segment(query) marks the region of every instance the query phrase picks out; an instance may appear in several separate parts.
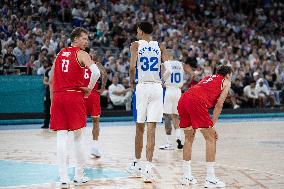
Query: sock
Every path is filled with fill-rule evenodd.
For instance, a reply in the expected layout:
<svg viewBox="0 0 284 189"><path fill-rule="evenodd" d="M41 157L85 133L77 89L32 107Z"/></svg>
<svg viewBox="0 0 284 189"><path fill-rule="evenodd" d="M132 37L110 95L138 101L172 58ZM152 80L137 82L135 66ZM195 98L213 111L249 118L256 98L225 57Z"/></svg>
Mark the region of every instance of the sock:
<svg viewBox="0 0 284 189"><path fill-rule="evenodd" d="M215 162L208 162L206 163L207 169L207 177L210 178L214 178L215 176L214 166Z"/></svg>
<svg viewBox="0 0 284 189"><path fill-rule="evenodd" d="M93 147L98 148L99 146L99 141L97 140L93 140Z"/></svg>
<svg viewBox="0 0 284 189"><path fill-rule="evenodd" d="M181 129L177 128L179 129L174 130L176 131L176 139L180 139L181 141Z"/></svg>
<svg viewBox="0 0 284 189"><path fill-rule="evenodd" d="M188 176L192 176L191 165L191 160L188 161L184 160L183 161L183 174L187 175Z"/></svg>
<svg viewBox="0 0 284 189"><path fill-rule="evenodd" d="M166 133L166 140L167 144L170 144L170 139L168 138L172 135L167 135Z"/></svg>

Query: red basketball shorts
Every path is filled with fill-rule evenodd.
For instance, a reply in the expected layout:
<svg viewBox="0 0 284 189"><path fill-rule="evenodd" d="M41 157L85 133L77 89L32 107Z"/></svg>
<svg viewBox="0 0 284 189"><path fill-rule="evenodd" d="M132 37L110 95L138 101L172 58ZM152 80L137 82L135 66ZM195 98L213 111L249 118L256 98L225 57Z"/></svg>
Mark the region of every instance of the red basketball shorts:
<svg viewBox="0 0 284 189"><path fill-rule="evenodd" d="M211 119L210 120L210 115L206 106L206 104L199 99L190 95L191 94L183 94L180 99L178 103L178 111L180 118L180 128L186 128L192 126L193 129L201 128L205 128L212 127L213 123Z"/></svg>
<svg viewBox="0 0 284 189"><path fill-rule="evenodd" d="M51 108L51 114L50 129L53 130L71 130L71 131L75 130L80 129L86 126L86 109L84 99L84 93L82 92L71 91L65 92L58 92L54 93Z"/></svg>
<svg viewBox="0 0 284 189"><path fill-rule="evenodd" d="M92 117L96 117L101 115L100 98L100 94L97 92L91 92L91 94L87 97L89 98L85 98L86 107L87 115L90 115Z"/></svg>

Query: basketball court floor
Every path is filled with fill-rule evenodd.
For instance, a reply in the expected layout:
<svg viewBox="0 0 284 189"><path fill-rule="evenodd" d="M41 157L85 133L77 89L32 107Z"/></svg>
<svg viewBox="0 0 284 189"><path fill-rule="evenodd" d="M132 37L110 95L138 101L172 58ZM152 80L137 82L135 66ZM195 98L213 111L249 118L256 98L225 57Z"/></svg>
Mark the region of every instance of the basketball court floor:
<svg viewBox="0 0 284 189"><path fill-rule="evenodd" d="M105 122L101 124L101 130L100 139L103 150L103 156L99 159L92 158L89 154L91 146L91 124L89 122L84 134L84 148L87 164L86 174L92 179L88 184L81 186L75 186L71 185L71 188L88 189L138 189L142 188L151 189L175 189L190 188L194 189L203 188L203 180L206 173L205 158L205 143L202 135L198 132L193 146L192 169L193 175L198 179L198 184L193 186L183 186L179 183L182 175L181 167L182 163L182 150L162 151L157 148L165 143L165 134L163 125L157 126L156 137L156 145L153 161L155 165L155 172L156 182L151 184L144 184L141 179L133 178L129 178L126 169L134 156L134 142L135 128L133 122ZM284 118L270 118L266 119L232 119L220 120L216 127L219 135L219 139L217 143L217 151L216 172L217 176L228 184L226 188L235 189L280 189L284 187ZM56 133L40 129L40 125L2 125L0 128L0 188L49 189L59 188L57 173L56 158ZM73 169L69 168L70 178L73 176ZM145 141L142 158L145 159ZM71 156L69 162L72 168L73 160ZM174 132L171 139L174 143ZM70 155L74 151L70 149ZM68 142L72 143L72 139Z"/></svg>

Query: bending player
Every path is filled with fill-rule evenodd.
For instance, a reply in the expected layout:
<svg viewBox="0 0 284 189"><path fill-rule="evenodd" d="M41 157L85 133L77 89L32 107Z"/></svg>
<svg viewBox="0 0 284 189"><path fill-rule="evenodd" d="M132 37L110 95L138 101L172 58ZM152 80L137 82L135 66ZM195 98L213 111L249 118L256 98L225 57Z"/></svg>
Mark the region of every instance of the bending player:
<svg viewBox="0 0 284 189"><path fill-rule="evenodd" d="M185 140L183 152L183 174L182 183L183 185L196 184L197 180L192 176L191 169L191 164L192 145L195 135L197 129L200 129L206 141L206 151L207 173L205 180L205 187L225 187L225 183L219 180L215 175L214 167L216 152L216 141L218 137L214 127L222 110L223 104L226 98L231 85L231 77L232 69L228 66L221 66L217 68L217 74L206 77L197 84L184 93L180 99L178 105L178 110L180 117L180 128L184 128ZM208 110L214 107L213 116L211 121Z"/></svg>
<svg viewBox="0 0 284 189"><path fill-rule="evenodd" d="M72 131L74 135L75 157L75 175L74 180L75 184L87 183L88 179L84 174L84 161L82 139L82 130L86 125L86 110L83 98L88 96L94 87L100 75L100 72L98 68L87 52L83 51L88 47L88 31L82 28L75 28L71 34L71 46L63 49L58 54L51 69L50 84L52 105L51 106L51 124L50 129L57 132L57 153L61 188L69 188L68 167L67 159L68 155L67 150L68 146L67 145L68 133ZM90 81L87 87L84 87L84 79L83 77L86 66L91 70L91 76Z"/></svg>
<svg viewBox="0 0 284 189"><path fill-rule="evenodd" d="M153 182L153 167L152 160L155 144L155 138L156 122L162 122L163 112L163 94L161 72L161 68L163 65L161 59L165 62L169 59L169 56L165 46L156 41L153 41L151 34L153 31L153 26L148 22L142 22L138 24L137 32L137 36L140 40L132 43L130 49L131 53L130 66L130 76L131 86L135 85L135 76L137 76L136 95L136 103L137 117L136 124L135 147L135 154L136 160L134 160L128 170L131 176L141 177L141 164L140 159L143 146L143 138L145 123L147 121L147 133L146 160L145 165L142 171L142 175L144 182ZM166 67L163 76L165 78L171 75L171 67Z"/></svg>
<svg viewBox="0 0 284 189"><path fill-rule="evenodd" d="M100 62L96 56L91 52L90 54L92 59L94 60L99 70L102 77L102 82L100 90L98 88L98 81L96 84L94 88L88 97L89 98L85 98L86 107L87 111L87 115L89 115L92 117L93 129L92 128L93 144L91 150L91 155L92 155L97 158L101 158L101 150L98 139L100 130L99 126L99 122L101 113L100 100L100 94L104 92L105 90L106 83L107 79L107 73L105 69ZM87 86L90 80L91 73L90 69L86 68L85 71L84 76L85 82L85 86Z"/></svg>
<svg viewBox="0 0 284 189"><path fill-rule="evenodd" d="M183 147L181 140L181 130L179 127L179 119L177 107L181 94L181 88L183 84L184 80L183 81L184 76L184 72L185 70L187 74L193 75L193 69L197 68L197 63L195 60L195 62L188 58L183 65L183 62L171 60L164 63L171 67L172 71L171 77L170 77L166 80L164 84L166 88L165 87L164 106L164 118L166 135L166 139L167 143L166 144L159 147L159 149L164 150L172 150L174 149L169 139L172 129L171 120L172 120L175 130L177 146L178 149L182 149Z"/></svg>

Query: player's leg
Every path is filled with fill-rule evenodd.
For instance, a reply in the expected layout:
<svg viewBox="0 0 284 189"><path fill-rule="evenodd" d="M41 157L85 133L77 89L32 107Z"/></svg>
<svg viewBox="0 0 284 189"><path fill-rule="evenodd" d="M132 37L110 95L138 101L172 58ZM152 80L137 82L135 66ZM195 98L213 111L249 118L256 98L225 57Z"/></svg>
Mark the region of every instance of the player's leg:
<svg viewBox="0 0 284 189"><path fill-rule="evenodd" d="M176 138L177 146L178 149L182 149L183 148L182 141L181 143L182 139L181 134L181 129L179 127L179 116L176 114L172 114L173 126L174 124Z"/></svg>
<svg viewBox="0 0 284 189"><path fill-rule="evenodd" d="M68 188L69 184L68 171L68 165L67 161L68 155L67 149L68 131L66 130L59 130L61 131L57 131L57 154L59 169L59 175L61 184L61 188Z"/></svg>
<svg viewBox="0 0 284 189"><path fill-rule="evenodd" d="M86 106L88 115L91 115L92 119L93 126L92 130L93 142L91 150L91 155L92 155L97 158L100 158L101 156L101 152L99 144L99 140L98 140L100 128L99 127L99 122L101 113L100 100L100 94L97 92L92 92L89 96L86 101Z"/></svg>
<svg viewBox="0 0 284 189"><path fill-rule="evenodd" d="M143 147L143 143L144 127L144 123L146 119L146 112L147 108L146 104L148 103L147 100L148 99L145 93L144 94L143 84L137 84L135 92L133 96L133 113L135 117L136 121L136 125L135 144L135 158L130 165L127 170L131 177L141 177L141 173L142 165L140 161Z"/></svg>
<svg viewBox="0 0 284 189"><path fill-rule="evenodd" d="M163 115L165 127L166 137L166 144L159 147L159 149L164 150L172 150L174 149L173 146L170 141L171 132L172 132L171 118L170 114L168 114L164 113Z"/></svg>
<svg viewBox="0 0 284 189"><path fill-rule="evenodd" d="M92 129L93 143L91 151L91 154L97 158L100 158L101 157L101 153L99 141L98 139L100 130L99 125L100 116L96 116L92 117L93 128Z"/></svg>
<svg viewBox="0 0 284 189"><path fill-rule="evenodd" d="M146 157L147 161L145 163L145 167L142 173L142 175L144 182L153 182L154 178L153 171L153 167L152 160L154 151L155 143L155 137L156 123L158 122L162 122L163 114L163 90L161 84L152 84L147 86L149 87L146 89L150 95L150 98L147 109L147 134Z"/></svg>
<svg viewBox="0 0 284 189"><path fill-rule="evenodd" d="M179 116L177 108L179 100L181 96L181 91L180 89L176 89L174 92L172 103L173 104L172 109L172 117L173 123L175 130L177 146L178 149L182 149L183 147L182 143L181 130L179 126Z"/></svg>
<svg viewBox="0 0 284 189"><path fill-rule="evenodd" d="M68 120L68 124L70 128L70 132L73 132L74 143L75 167L75 175L74 180L75 184L80 184L84 183L88 181L88 178L84 176L85 156L84 151L84 147L82 143L83 134L83 130L86 125L86 119L87 115L86 112L86 108L84 98L84 94L82 93L75 92L71 94L73 95L68 95L68 98L65 99L68 100L69 104L66 105L65 112L67 114Z"/></svg>
<svg viewBox="0 0 284 189"><path fill-rule="evenodd" d="M196 184L197 180L193 177L191 167L191 162L192 146L194 139L195 135L195 131L196 130L191 127L191 121L189 113L187 110L188 104L188 100L186 96L182 96L179 101L177 107L180 118L179 127L184 129L184 134L185 139L183 149L183 160L182 171L183 169L182 183L183 185Z"/></svg>
<svg viewBox="0 0 284 189"><path fill-rule="evenodd" d="M205 187L225 187L225 184L216 177L214 168L216 153L216 146L217 134L214 128L212 127L208 128L206 128L201 130L202 133L206 141L206 157L207 171L207 175L205 179Z"/></svg>
<svg viewBox="0 0 284 189"><path fill-rule="evenodd" d="M75 161L75 171L74 182L77 186L78 185L88 182L89 178L84 175L85 160L85 156L84 154L82 141L83 137L83 132L84 128L74 131L70 131L74 133L74 143Z"/></svg>
<svg viewBox="0 0 284 189"><path fill-rule="evenodd" d="M192 146L195 136L196 130L190 126L184 129L184 131L185 139L183 149L183 163L182 168L183 166L183 172L182 183L183 185L196 184L197 182L197 181L192 174L191 164L192 150Z"/></svg>
<svg viewBox="0 0 284 189"><path fill-rule="evenodd" d="M61 188L67 188L69 187L68 168L68 160L67 162L68 154L67 148L68 134L68 129L69 129L67 121L68 117L64 112L64 106L66 103L66 94L62 93L55 93L53 97L53 99L51 109L51 122L50 129L53 130L57 131L57 156L59 171L59 175L61 184Z"/></svg>

